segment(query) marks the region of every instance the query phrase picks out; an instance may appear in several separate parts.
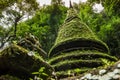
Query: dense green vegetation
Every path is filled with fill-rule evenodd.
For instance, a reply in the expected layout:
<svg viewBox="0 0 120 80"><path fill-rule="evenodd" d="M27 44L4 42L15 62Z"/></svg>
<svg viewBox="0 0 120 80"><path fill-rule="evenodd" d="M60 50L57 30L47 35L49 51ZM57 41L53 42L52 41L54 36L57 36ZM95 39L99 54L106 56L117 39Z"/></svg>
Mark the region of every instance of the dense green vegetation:
<svg viewBox="0 0 120 80"><path fill-rule="evenodd" d="M64 5L64 1L60 0L52 0L51 5L49 5L39 6L36 0L1 0L0 3L0 55L0 59L8 63L9 59L10 59L12 63L10 63L11 67L10 67L6 63L7 67L4 68L4 70L8 68L14 71L12 72L15 72L19 68L29 76L22 76L22 78L27 77L27 80L29 77L33 78L35 74L36 75L41 78L41 76L47 76L47 79L51 74L53 70L54 72L53 68L57 71L56 74L61 76L65 75L66 76L73 75L70 73L78 74L76 73L81 73L86 71L100 66L104 66L117 60L120 56L120 8L119 10L120 4L120 0L115 1L113 0L88 0L87 2L83 3L73 3L73 6L74 10L71 10ZM104 8L101 12L97 13L92 7L96 4L101 4ZM10 44L12 43L13 44L9 47L8 47L2 51L2 50L6 44L6 42ZM35 53L34 57L29 56L28 52L32 51ZM0 78L7 77L11 77L8 75L4 75L6 76L1 76ZM45 70L45 68L47 68L51 70L49 71ZM3 64L3 62L1 62L0 65L0 68ZM27 74L25 70L29 70ZM12 55L15 58L11 58ZM31 65L30 69L28 65ZM1 69L2 71L3 69L4 65ZM66 15L68 17L65 19ZM116 56L117 58L116 58L112 56ZM18 66L14 69L15 66ZM35 41L32 39L36 39ZM29 35L30 39L28 37ZM69 11L71 12L66 12ZM72 19L75 18L74 20ZM6 27L8 28L3 28Z"/></svg>
<svg viewBox="0 0 120 80"><path fill-rule="evenodd" d="M54 42L56 38L59 26L62 24L65 18L66 14L68 8L65 7L62 0L53 0L49 6L46 5L42 7L37 7L37 5L33 0L29 2L30 1L26 0L25 3L26 4L31 4L32 10L35 10L35 15L31 18L33 19L29 19L26 21L18 23L21 19L17 22L14 22L15 18L22 18L19 16L20 12L14 11L12 10L11 9L8 11L9 18L15 16L14 20L12 20L14 24L11 24L14 26L10 28L12 29L8 29L6 30L1 27L3 26L4 28L4 25L1 25L0 33L1 41L1 42L3 41L2 37L6 37L10 34L9 33L14 36L16 32L16 39L17 39L24 36L25 33L31 33L38 37L43 48L46 52L48 52L54 43ZM84 3L74 4L73 6L76 10L82 22L86 23L95 33L100 38L105 42L107 43L110 49L112 55L119 56L120 45L119 28L120 30L119 23L120 25L119 10L119 5L120 1L107 0L100 2L96 0L88 0L87 2L83 4ZM6 1L2 0L0 3L0 12L4 11L6 10L4 9L9 7L16 2L19 5L20 5L20 1L22 1L22 0L18 0ZM92 5L95 5L92 3L100 3L103 5L104 9L103 11L99 13L95 13L92 9ZM21 7L19 6L21 10L24 14L21 15L22 16L26 14L25 12L31 13L30 8L24 8L24 6ZM17 24L17 28L15 33L15 29L12 28ZM0 18L4 18L1 13L1 17ZM18 13L14 14L12 14L16 12ZM11 10L12 11L10 13L9 11ZM30 16L29 14L28 16Z"/></svg>

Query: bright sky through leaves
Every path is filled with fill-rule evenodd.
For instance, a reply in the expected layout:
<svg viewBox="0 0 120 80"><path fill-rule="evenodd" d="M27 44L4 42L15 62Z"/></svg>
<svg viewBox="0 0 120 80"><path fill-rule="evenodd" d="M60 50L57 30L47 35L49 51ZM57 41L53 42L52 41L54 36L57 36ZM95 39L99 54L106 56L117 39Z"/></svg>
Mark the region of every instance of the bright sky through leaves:
<svg viewBox="0 0 120 80"><path fill-rule="evenodd" d="M52 0L37 0L40 4L40 6L43 6L45 4L46 5L50 5L51 1ZM86 2L88 0L71 0L72 3L73 2L77 3L82 2ZM69 2L70 0L63 0L64 3L65 1L65 6L69 7Z"/></svg>
<svg viewBox="0 0 120 80"><path fill-rule="evenodd" d="M100 13L104 8L99 2L99 4L95 3L92 8L94 9L92 10L96 13ZM42 6L45 4L46 5L50 5L51 1L52 0L37 0L41 7ZM72 3L74 2L77 3L82 2L86 2L88 0L71 0ZM69 2L70 0L63 0L64 3L65 1L65 6L69 7Z"/></svg>
<svg viewBox="0 0 120 80"><path fill-rule="evenodd" d="M99 3L94 3L93 7L92 7L94 12L96 13L100 13L103 9L104 11L104 7ZM37 0L37 1L40 5L41 6L46 5L50 5L51 4L51 0ZM83 3L87 1L88 0L71 0L72 3L74 2L77 3L82 2ZM68 7L69 7L69 2L70 0L63 0L61 1L65 2L65 6ZM24 21L28 18L25 18L21 21ZM11 9L16 9L16 8L11 6L13 8ZM1 23L0 23L1 26L3 24ZM0 21L4 21L6 20L2 20ZM9 27L11 25L10 23ZM5 24L4 27L6 27ZM8 17L7 15L6 17ZM31 16L30 15L30 17L31 17ZM8 25L7 24L7 26L8 26Z"/></svg>
<svg viewBox="0 0 120 80"><path fill-rule="evenodd" d="M99 3L95 3L93 7L92 7L94 12L96 13L100 13L104 8L101 3L97 4Z"/></svg>

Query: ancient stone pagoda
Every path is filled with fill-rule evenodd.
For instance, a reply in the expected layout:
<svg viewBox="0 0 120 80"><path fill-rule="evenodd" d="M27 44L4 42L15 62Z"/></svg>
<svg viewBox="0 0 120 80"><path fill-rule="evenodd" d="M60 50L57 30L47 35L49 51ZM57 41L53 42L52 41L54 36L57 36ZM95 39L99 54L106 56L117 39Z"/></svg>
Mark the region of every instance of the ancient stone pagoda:
<svg viewBox="0 0 120 80"><path fill-rule="evenodd" d="M49 59L50 57L49 63L54 67L57 74L57 76L65 76L63 77L70 75L78 73L82 73L88 70L102 66L106 65L107 64L106 62L116 61L116 58L113 57L109 55L109 50L106 44L96 37L96 36L92 31L85 23L81 22L79 17L77 15L74 9L72 8L71 7L68 11L67 16L64 22L60 28L58 34L56 41L54 45L50 51L49 54Z"/></svg>
<svg viewBox="0 0 120 80"><path fill-rule="evenodd" d="M48 77L51 76L54 69L45 61L46 54L44 50L41 47L39 42L37 42L38 40L32 37L25 37L27 38L23 38L16 44L12 43L7 47L4 49L0 51L0 80L29 80L30 78L34 79L35 75L35 74L32 73L37 72L38 72L40 68L45 68L44 72L49 76L42 75L41 78L45 80L47 80ZM15 79L16 78L18 79Z"/></svg>

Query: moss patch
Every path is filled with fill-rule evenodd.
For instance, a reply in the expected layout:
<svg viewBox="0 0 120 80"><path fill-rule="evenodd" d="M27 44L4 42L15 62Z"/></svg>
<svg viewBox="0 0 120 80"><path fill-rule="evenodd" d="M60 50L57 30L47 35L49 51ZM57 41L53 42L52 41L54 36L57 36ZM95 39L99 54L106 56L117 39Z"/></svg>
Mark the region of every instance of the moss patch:
<svg viewBox="0 0 120 80"><path fill-rule="evenodd" d="M0 53L0 75L6 74L10 74L11 75L16 76L23 79L29 79L27 78L32 77L33 79L34 75L31 73L36 72L40 69L38 68L45 67L45 73L49 75L51 75L51 74L53 70L53 68L43 60L40 56L36 56L34 53L31 55L28 50L25 49L17 45L14 44L5 49L1 52Z"/></svg>
<svg viewBox="0 0 120 80"><path fill-rule="evenodd" d="M100 66L103 66L105 64L100 60L64 60L66 61L62 61L54 65L51 65L54 67L56 71L61 71L71 69L80 68L85 67L92 68Z"/></svg>
<svg viewBox="0 0 120 80"><path fill-rule="evenodd" d="M53 64L57 63L61 61L63 61L67 59L69 60L70 58L70 60L79 59L87 60L88 59L96 59L103 58L107 59L111 61L117 61L117 58L116 58L105 53L103 53L96 51L92 51L94 50L90 51L90 50L86 51L76 50L78 51L73 51L65 53L61 53L61 55L51 58L48 62L51 64Z"/></svg>

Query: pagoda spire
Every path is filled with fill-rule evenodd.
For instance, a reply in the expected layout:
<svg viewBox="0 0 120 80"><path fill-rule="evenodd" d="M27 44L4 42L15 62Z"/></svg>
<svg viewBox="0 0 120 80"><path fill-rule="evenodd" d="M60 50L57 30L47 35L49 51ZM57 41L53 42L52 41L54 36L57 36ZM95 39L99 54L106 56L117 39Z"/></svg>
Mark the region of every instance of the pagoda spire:
<svg viewBox="0 0 120 80"><path fill-rule="evenodd" d="M67 12L67 18L66 16L65 22L68 22L75 18L79 18L76 11L73 7L71 0L69 2L69 8Z"/></svg>
<svg viewBox="0 0 120 80"><path fill-rule="evenodd" d="M69 2L69 8L73 8L71 0Z"/></svg>

